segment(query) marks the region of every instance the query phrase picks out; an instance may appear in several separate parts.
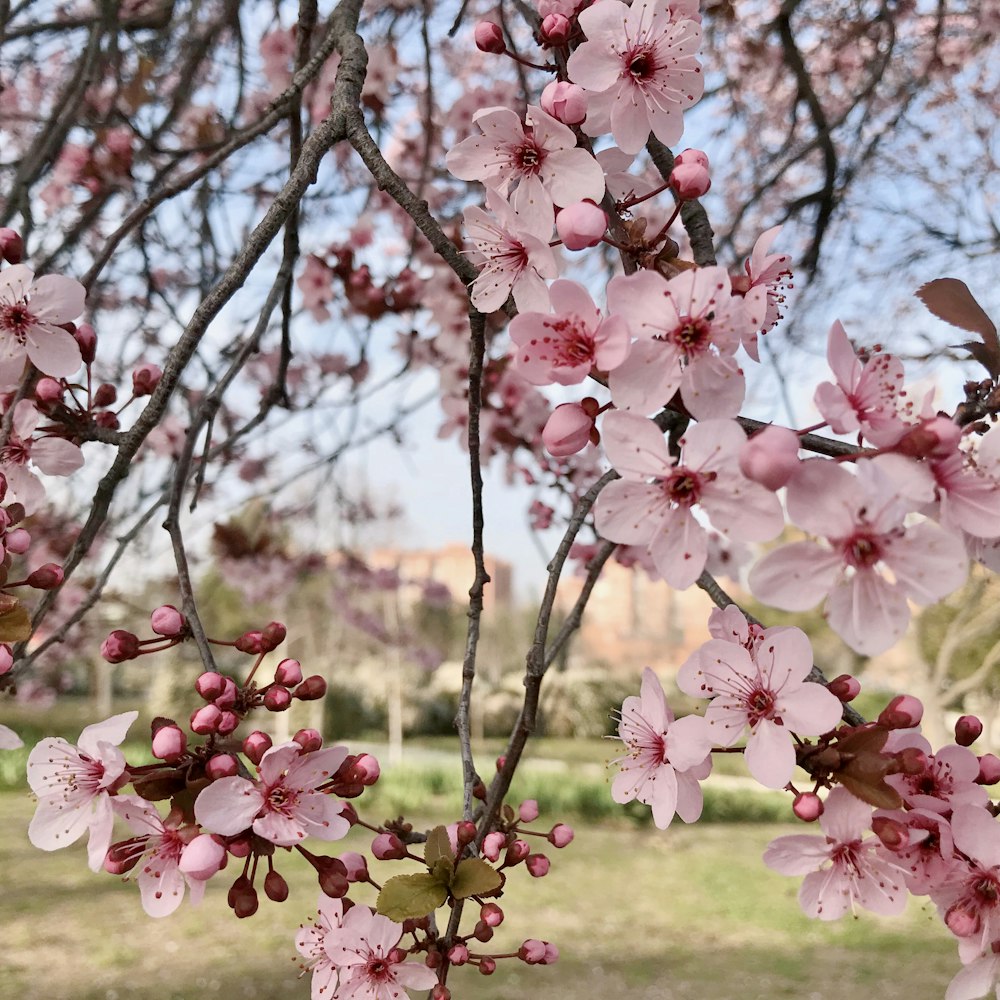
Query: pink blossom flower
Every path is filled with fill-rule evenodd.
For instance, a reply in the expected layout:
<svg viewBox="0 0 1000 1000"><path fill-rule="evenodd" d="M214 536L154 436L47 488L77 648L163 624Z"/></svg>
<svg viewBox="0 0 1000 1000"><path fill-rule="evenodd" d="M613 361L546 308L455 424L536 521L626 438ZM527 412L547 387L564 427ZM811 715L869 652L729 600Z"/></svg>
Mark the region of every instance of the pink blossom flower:
<svg viewBox="0 0 1000 1000"><path fill-rule="evenodd" d="M294 846L308 835L327 841L341 839L348 831L351 824L341 815L344 804L319 789L336 772L347 755L347 749L339 745L305 754L297 743L291 742L271 749L264 755L258 768L260 780L255 782L236 776L221 778L202 790L195 802L195 818L206 830L226 836L235 836L250 828L262 838L280 846Z"/></svg>
<svg viewBox="0 0 1000 1000"><path fill-rule="evenodd" d="M927 762L924 770L916 774L899 773L887 776L886 781L899 792L909 809L927 810L945 815L962 805L984 806L988 800L988 793L982 785L975 783L980 771L978 757L968 748L949 743L932 755L930 742L915 732L911 732L892 739L889 745L894 752L909 747L915 747L924 753Z"/></svg>
<svg viewBox="0 0 1000 1000"><path fill-rule="evenodd" d="M832 628L856 651L872 656L891 647L904 632L910 620L909 599L919 604L932 604L963 584L967 574L967 561L963 548L951 534L931 522L906 525L907 506L901 502L873 462L859 462L857 477L840 464L823 459L804 461L788 486L788 512L792 520L806 531L826 538L829 548L812 541L795 542L768 553L751 571L748 584L757 599L787 610L806 610L827 597L825 614Z"/></svg>
<svg viewBox="0 0 1000 1000"><path fill-rule="evenodd" d="M742 294L751 324L751 329L743 335L743 346L752 359L759 362L757 337L771 330L782 317L781 308L784 304L786 291L790 288L791 270L791 257L786 254L770 254L768 251L782 229L780 225L762 233L755 244L750 258L745 261L745 274L733 279L733 294Z"/></svg>
<svg viewBox="0 0 1000 1000"><path fill-rule="evenodd" d="M474 306L482 312L488 313L500 308L511 293L519 311L546 311L549 303L548 291L544 280L558 277L558 268L548 241L552 231L553 219L551 212L537 211L521 216L495 190L487 188L488 212L474 205L464 210L465 225L469 236L486 259L479 275L471 285L471 298Z"/></svg>
<svg viewBox="0 0 1000 1000"><path fill-rule="evenodd" d="M968 963L953 977L946 991L945 1000L976 1000L985 996L996 987L995 996L1000 1000L1000 942L996 942L996 951L992 945L988 952Z"/></svg>
<svg viewBox="0 0 1000 1000"><path fill-rule="evenodd" d="M835 787L827 798L824 811L819 822L825 836L794 835L777 838L766 849L763 860L769 868L786 875L806 875L799 893L799 903L808 916L828 921L838 919L857 905L882 915L898 915L905 909L907 896L902 868L880 854L881 842L874 836L864 838L870 828L872 809L843 788Z"/></svg>
<svg viewBox="0 0 1000 1000"><path fill-rule="evenodd" d="M805 680L813 667L812 647L806 635L797 628L774 627L763 631L754 644L753 654L742 645L718 639L709 640L688 659L677 674L678 687L691 697L712 698L704 716L715 742L726 747L734 745L749 725L745 759L753 777L768 788L783 788L792 778L796 762L793 734L816 737L836 727L842 714L842 703L822 685Z"/></svg>
<svg viewBox="0 0 1000 1000"><path fill-rule="evenodd" d="M1000 427L994 426L980 439L973 455L954 449L942 456L930 457L929 464L939 505L937 518L945 529L964 531L977 538L996 538L1000 533Z"/></svg>
<svg viewBox="0 0 1000 1000"><path fill-rule="evenodd" d="M311 1000L329 1000L337 996L337 967L328 956L325 947L327 937L333 930L341 928L344 916L342 899L320 894L317 919L313 924L302 926L295 937L295 948L305 960L303 968L312 973L311 988Z"/></svg>
<svg viewBox="0 0 1000 1000"><path fill-rule="evenodd" d="M682 111L695 103L704 91L704 80L696 56L701 40L701 27L694 20L674 20L667 0L636 0L629 6L619 0L603 0L579 14L579 24L589 39L572 54L567 65L570 79L588 91L588 115L583 129L591 137L611 132L618 146L629 154L638 153L651 132L666 145L676 144L683 131Z"/></svg>
<svg viewBox="0 0 1000 1000"><path fill-rule="evenodd" d="M402 935L402 926L357 904L345 914L340 927L333 927L325 936L324 947L329 960L340 970L340 981L337 994L339 1000L406 1000L405 988L430 990L438 981L437 973L423 964L405 961L406 953L397 947Z"/></svg>
<svg viewBox="0 0 1000 1000"><path fill-rule="evenodd" d="M627 413L613 412L606 415L602 430L607 456L622 478L606 486L598 498L595 513L597 530L608 540L646 546L658 571L673 588L689 587L703 571L707 555L707 533L692 512L696 505L708 515L716 529L750 541L768 540L781 532L784 523L779 503L774 494L744 478L738 470L738 455L746 436L735 421L706 420L689 429L682 439L683 450L679 463L670 455L660 429L650 420Z"/></svg>
<svg viewBox="0 0 1000 1000"><path fill-rule="evenodd" d="M627 747L627 754L616 761L620 769L612 784L612 799L622 804L635 800L652 807L654 823L659 829L667 829L676 813L684 822L694 823L702 813L703 799L699 781L707 777L711 770L711 739L704 719L693 714L677 721L668 705L661 684L653 671L648 667L643 670L640 695L627 697L622 706L618 735Z"/></svg>
<svg viewBox="0 0 1000 1000"><path fill-rule="evenodd" d="M907 833L906 840L891 851L891 858L903 868L907 887L912 895L925 895L948 878L955 869L956 863L950 824L939 812L913 808L905 810L878 810L874 815L874 820L889 819L900 825Z"/></svg>
<svg viewBox="0 0 1000 1000"><path fill-rule="evenodd" d="M114 816L109 798L124 779L126 760L118 748L139 713L133 711L116 715L105 721L86 727L81 734L77 748L61 738L47 738L39 742L30 753L27 766L28 783L39 801L28 831L29 839L35 847L50 851L69 846L89 830L88 854L91 871L100 871L111 840Z"/></svg>
<svg viewBox="0 0 1000 1000"><path fill-rule="evenodd" d="M733 356L748 325L742 301L731 293L729 276L721 266L687 270L668 281L652 270L641 270L632 275L615 277L608 285L608 312L623 316L633 334L639 338L626 361L613 372L609 383L616 406L648 414L665 404L678 389L686 407L697 419L735 417L746 393L743 374Z"/></svg>
<svg viewBox="0 0 1000 1000"><path fill-rule="evenodd" d="M524 126L517 114L510 109L499 107L482 109L472 118L484 135L465 139L447 153L446 162L450 173L464 180L477 180L506 196L512 183L517 184L510 202L517 213L525 215L535 212L552 215L553 205L564 206L587 199L598 202L603 198L605 187L603 171L592 155L576 145L576 137L571 129L537 107L528 105Z"/></svg>
<svg viewBox="0 0 1000 1000"><path fill-rule="evenodd" d="M568 385L581 383L595 366L599 371L610 371L620 365L627 355L630 344L629 329L621 316L603 317L583 285L567 280L556 280L549 289L553 313L528 312L519 314L510 324L510 335L517 348L514 358L517 370L526 380L535 385L557 384Z"/></svg>
<svg viewBox="0 0 1000 1000"><path fill-rule="evenodd" d="M856 431L877 446L882 447L893 444L902 436L906 429L898 414L898 400L903 386L904 372L902 362L892 355L878 354L863 363L857 356L841 323L837 320L831 327L828 340L827 358L837 383L823 382L818 386L814 398L817 408L836 433L850 433Z"/></svg>

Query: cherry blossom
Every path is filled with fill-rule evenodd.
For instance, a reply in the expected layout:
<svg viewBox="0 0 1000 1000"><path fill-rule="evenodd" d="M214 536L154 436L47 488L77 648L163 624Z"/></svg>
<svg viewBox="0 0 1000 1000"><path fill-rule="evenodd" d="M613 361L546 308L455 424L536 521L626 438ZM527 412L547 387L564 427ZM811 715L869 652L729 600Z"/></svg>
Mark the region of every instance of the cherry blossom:
<svg viewBox="0 0 1000 1000"><path fill-rule="evenodd" d="M125 779L125 758L118 748L139 713L133 711L117 715L83 729L76 747L57 737L43 739L30 752L27 765L28 783L39 801L28 831L30 843L43 850L51 851L70 845L89 830L88 855L91 870L100 871L111 840L114 816L109 797Z"/></svg>
<svg viewBox="0 0 1000 1000"><path fill-rule="evenodd" d="M500 107L483 109L474 115L473 120L483 132L483 136L465 139L447 153L446 162L451 173L464 180L477 180L506 196L512 183L517 183L510 203L520 216L536 212L552 214L554 205L563 206L587 199L598 202L603 198L605 187L603 171L592 155L576 146L576 137L571 129L535 106L529 104L523 126L516 112Z"/></svg>
<svg viewBox="0 0 1000 1000"><path fill-rule="evenodd" d="M951 981L946 991L945 1000L978 1000L996 988L995 996L1000 1000L1000 942L994 942L987 953L973 960L963 967Z"/></svg>
<svg viewBox="0 0 1000 1000"><path fill-rule="evenodd" d="M337 966L332 962L325 949L326 940L331 931L342 928L344 912L343 901L339 898L333 898L321 893L319 898L317 919L313 924L302 926L295 937L295 948L305 960L303 968L312 973L311 988L311 1000L329 1000L337 995Z"/></svg>
<svg viewBox="0 0 1000 1000"><path fill-rule="evenodd" d="M654 271L642 270L632 275L615 277L608 285L608 306L610 314L623 316L633 334L639 338L627 360L612 373L609 383L616 406L648 414L665 404L679 388L684 405L696 419L736 416L745 394L744 375L733 357L748 326L741 298L731 295L730 278L723 267L707 267L685 271L668 281Z"/></svg>
<svg viewBox="0 0 1000 1000"><path fill-rule="evenodd" d="M808 916L828 921L838 919L857 905L882 915L898 915L905 909L907 897L903 869L880 853L881 843L876 836L864 837L870 830L872 809L843 788L838 786L831 791L819 822L825 836L794 835L777 838L766 849L763 860L769 868L786 875L806 875L799 893L800 905Z"/></svg>
<svg viewBox="0 0 1000 1000"><path fill-rule="evenodd" d="M732 282L734 294L742 294L753 328L743 336L743 346L752 359L759 362L758 334L764 334L773 328L782 317L781 308L784 304L791 276L791 257L786 254L768 252L780 233L782 226L776 226L766 231L757 239L751 254L744 264L745 274L734 278Z"/></svg>
<svg viewBox="0 0 1000 1000"><path fill-rule="evenodd" d="M583 129L591 137L611 132L619 148L633 155L643 147L651 130L662 143L673 146L683 133L682 111L695 103L704 91L704 80L696 56L701 40L701 26L693 20L674 21L667 0L636 0L629 6L619 0L604 0L579 14L579 22L588 39L569 57L568 70L571 80L588 91L588 113Z"/></svg>
<svg viewBox="0 0 1000 1000"><path fill-rule="evenodd" d="M81 354L75 338L60 326L77 319L83 311L86 293L82 285L73 279L57 275L46 275L36 280L33 272L24 264L15 264L0 272L0 365L27 357L41 372L54 377L67 377L74 374L81 366Z"/></svg>
<svg viewBox="0 0 1000 1000"><path fill-rule="evenodd" d="M510 324L509 332L517 348L514 358L517 371L532 384L541 385L556 383L565 385L581 383L595 366L599 371L610 371L620 365L627 355L630 344L629 330L622 316L603 317L583 285L567 280L556 280L549 290L554 313L548 314L535 312L521 313Z"/></svg>
<svg viewBox="0 0 1000 1000"><path fill-rule="evenodd" d="M344 915L340 927L333 927L325 934L324 947L329 960L340 970L340 981L337 993L338 1000L401 1000L407 996L403 988L428 990L438 982L437 973L423 964L405 961L405 953L397 948L402 935L402 926L357 904Z"/></svg>
<svg viewBox="0 0 1000 1000"><path fill-rule="evenodd" d="M904 810L879 810L874 814L873 823L887 819L899 824L906 833L905 840L891 850L892 859L903 867L908 890L915 895L927 895L932 887L939 885L955 869L956 861L950 823L941 813L925 809L911 809Z"/></svg>
<svg viewBox="0 0 1000 1000"><path fill-rule="evenodd" d="M611 412L604 419L603 438L608 457L622 478L603 488L594 510L598 531L609 540L647 546L655 566L669 584L680 589L691 585L702 572L707 556L707 533L692 512L696 505L705 512L718 530L757 542L775 537L784 527L780 505L774 494L744 478L738 470L738 455L746 436L735 421L707 420L687 430L682 440L683 449L679 463L670 455L660 429L650 420L627 413Z"/></svg>
<svg viewBox="0 0 1000 1000"><path fill-rule="evenodd" d="M612 798L620 804L635 800L652 807L654 823L659 829L667 829L676 813L684 822L694 823L702 813L703 799L699 781L707 777L711 770L711 739L704 718L693 715L677 720L668 705L660 681L648 666L643 672L640 695L627 697L622 705L618 736L626 745L628 753L616 761L620 769L612 784Z"/></svg>
<svg viewBox="0 0 1000 1000"><path fill-rule="evenodd" d="M930 743L916 732L893 734L888 745L895 752L910 746L919 749L924 755L926 763L922 771L889 775L885 780L899 792L908 807L915 810L925 810L946 815L961 805L984 806L989 798L986 789L976 782L979 772L979 761L975 754L966 747L950 744L933 753Z"/></svg>
<svg viewBox="0 0 1000 1000"><path fill-rule="evenodd" d="M293 846L309 835L325 841L337 840L346 835L351 824L341 814L344 804L318 788L330 779L347 756L347 749L341 745L305 754L295 742L271 748L264 756L258 768L260 780L253 782L238 776L224 777L214 782L201 792L195 803L195 818L208 831L232 837L251 828L256 834L279 846Z"/></svg>

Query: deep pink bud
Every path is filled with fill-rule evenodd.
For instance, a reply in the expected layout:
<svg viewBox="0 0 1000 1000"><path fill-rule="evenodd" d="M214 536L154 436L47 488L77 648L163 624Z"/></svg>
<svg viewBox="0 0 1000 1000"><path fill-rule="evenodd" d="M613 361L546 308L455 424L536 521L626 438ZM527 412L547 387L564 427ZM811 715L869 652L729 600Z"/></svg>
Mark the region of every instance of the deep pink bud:
<svg viewBox="0 0 1000 1000"><path fill-rule="evenodd" d="M267 734L260 731L254 731L247 736L243 741L242 748L247 757L255 764L259 764L264 754L272 745L272 738Z"/></svg>
<svg viewBox="0 0 1000 1000"><path fill-rule="evenodd" d="M456 944L448 951L447 956L449 961L452 965L459 966L466 964L469 958L468 948L463 944Z"/></svg>
<svg viewBox="0 0 1000 1000"><path fill-rule="evenodd" d="M52 590L61 585L64 578L64 573L62 567L55 563L47 563L32 572L26 579L26 584L34 589L47 590Z"/></svg>
<svg viewBox="0 0 1000 1000"><path fill-rule="evenodd" d="M213 703L219 708L223 710L227 710L233 708L237 702L238 690L236 683L232 678L223 676L223 690L213 699Z"/></svg>
<svg viewBox="0 0 1000 1000"><path fill-rule="evenodd" d="M263 651L268 652L272 651L285 640L287 633L286 627L283 623L272 621L262 630Z"/></svg>
<svg viewBox="0 0 1000 1000"><path fill-rule="evenodd" d="M96 333L91 325L87 323L80 323L77 327L73 335L80 349L83 362L87 365L92 364L96 356L97 341L97 337Z"/></svg>
<svg viewBox="0 0 1000 1000"><path fill-rule="evenodd" d="M175 723L161 727L152 737L152 753L154 757L167 761L173 761L180 757L187 749L186 734Z"/></svg>
<svg viewBox="0 0 1000 1000"><path fill-rule="evenodd" d="M559 955L559 951L557 947L549 942L544 942L545 952L543 962L540 964L554 964L558 959Z"/></svg>
<svg viewBox="0 0 1000 1000"><path fill-rule="evenodd" d="M298 743L303 752L312 752L322 748L323 742L321 734L316 729L308 728L304 728L296 732L292 738L294 742Z"/></svg>
<svg viewBox="0 0 1000 1000"><path fill-rule="evenodd" d="M260 630L251 630L246 632L237 638L234 643L235 648L242 652L255 655L264 651L264 645L263 632Z"/></svg>
<svg viewBox="0 0 1000 1000"><path fill-rule="evenodd" d="M860 682L853 676L846 674L841 674L827 685L829 691L835 695L841 702L846 704L855 699L860 692L861 688Z"/></svg>
<svg viewBox="0 0 1000 1000"><path fill-rule="evenodd" d="M11 671L13 664L13 655L12 648L7 643L0 643L0 677Z"/></svg>
<svg viewBox="0 0 1000 1000"><path fill-rule="evenodd" d="M1000 760L995 755L988 753L979 757L979 774L975 780L977 784L988 785L992 785L1000 781Z"/></svg>
<svg viewBox="0 0 1000 1000"><path fill-rule="evenodd" d="M214 671L205 671L196 679L195 688L198 694L207 701L213 701L222 695L226 688L226 677Z"/></svg>
<svg viewBox="0 0 1000 1000"><path fill-rule="evenodd" d="M481 907L480 916L481 921L491 927L499 926L504 921L504 914L501 908L496 904L491 902L485 904Z"/></svg>
<svg viewBox="0 0 1000 1000"><path fill-rule="evenodd" d="M580 201L563 208L556 217L556 227L559 237L567 249L575 251L595 246L600 242L607 228L607 217L602 209L590 201Z"/></svg>
<svg viewBox="0 0 1000 1000"><path fill-rule="evenodd" d="M530 846L523 840L517 838L508 848L506 854L504 863L509 866L514 865L527 858L530 853Z"/></svg>
<svg viewBox="0 0 1000 1000"><path fill-rule="evenodd" d="M167 604L159 607L151 613L151 626L154 633L168 638L177 638L184 632L187 623L184 615L175 606Z"/></svg>
<svg viewBox="0 0 1000 1000"><path fill-rule="evenodd" d="M497 772L502 771L506 763L506 755L501 755L496 758L496 768Z"/></svg>
<svg viewBox="0 0 1000 1000"><path fill-rule="evenodd" d="M892 699L885 709L881 712L877 720L879 724L891 729L903 729L912 728L920 724L923 713L923 707L921 702L912 695L899 695Z"/></svg>
<svg viewBox="0 0 1000 1000"><path fill-rule="evenodd" d="M11 228L3 227L0 231L0 256L10 264L19 264L23 258L23 240L20 234Z"/></svg>
<svg viewBox="0 0 1000 1000"><path fill-rule="evenodd" d="M776 490L787 484L799 464L798 458L799 438L791 429L770 425L755 434L742 445L739 456L739 467L744 476L772 490Z"/></svg>
<svg viewBox="0 0 1000 1000"><path fill-rule="evenodd" d="M917 426L913 427L893 446L892 450L914 458L945 458L957 448L962 435L962 428L948 417L935 417L920 422Z"/></svg>
<svg viewBox="0 0 1000 1000"><path fill-rule="evenodd" d="M492 975L496 969L496 961L492 958L488 957L484 957L480 960L479 967L479 972L483 975Z"/></svg>
<svg viewBox="0 0 1000 1000"><path fill-rule="evenodd" d="M235 776L238 772L238 765L235 757L229 754L219 754L210 758L205 765L205 773L213 781L225 777Z"/></svg>
<svg viewBox="0 0 1000 1000"><path fill-rule="evenodd" d="M675 165L697 165L702 167L707 171L710 166L709 159L703 151L694 148L690 148L683 151L676 156L674 161Z"/></svg>
<svg viewBox="0 0 1000 1000"><path fill-rule="evenodd" d="M545 112L564 124L573 125L582 123L586 117L588 104L586 92L576 84L560 81L552 81L543 89L540 100L540 105Z"/></svg>
<svg viewBox="0 0 1000 1000"><path fill-rule="evenodd" d="M563 824L556 824L550 831L547 838L550 844L559 849L563 848L573 841L574 837L574 831L570 826Z"/></svg>
<svg viewBox="0 0 1000 1000"><path fill-rule="evenodd" d="M456 839L459 847L463 847L471 842L475 839L477 831L476 824L468 820L464 820L457 823L456 834Z"/></svg>
<svg viewBox="0 0 1000 1000"><path fill-rule="evenodd" d="M95 414L93 419L96 426L110 430L117 430L120 425L117 415L109 411L102 411Z"/></svg>
<svg viewBox="0 0 1000 1000"><path fill-rule="evenodd" d="M228 841L227 846L228 853L239 859L244 859L250 855L251 851L251 843L248 837L241 836Z"/></svg>
<svg viewBox="0 0 1000 1000"><path fill-rule="evenodd" d="M311 675L295 688L294 693L294 697L302 701L318 700L326 695L327 687L327 682L321 675Z"/></svg>
<svg viewBox="0 0 1000 1000"><path fill-rule="evenodd" d="M109 383L103 383L98 386L93 395L93 405L96 407L108 407L114 404L117 400L117 388Z"/></svg>
<svg viewBox="0 0 1000 1000"><path fill-rule="evenodd" d="M877 816L872 819L872 830L887 849L894 851L898 851L910 845L909 831L906 825L892 818L881 816Z"/></svg>
<svg viewBox="0 0 1000 1000"><path fill-rule="evenodd" d="M679 200L686 201L702 197L711 187L710 175L706 168L696 163L676 164L669 176L669 183Z"/></svg>
<svg viewBox="0 0 1000 1000"><path fill-rule="evenodd" d="M156 364L144 363L137 367L132 374L133 396L140 397L152 394L162 377L162 371Z"/></svg>
<svg viewBox="0 0 1000 1000"><path fill-rule="evenodd" d="M971 937L979 932L981 928L981 918L971 904L963 901L955 904L945 914L944 921L954 935L961 938Z"/></svg>
<svg viewBox="0 0 1000 1000"><path fill-rule="evenodd" d="M594 426L594 419L577 403L564 403L557 406L550 415L542 432L543 443L550 454L556 457L565 457L579 452L590 443Z"/></svg>
<svg viewBox="0 0 1000 1000"><path fill-rule="evenodd" d="M42 404L50 404L57 403L62 399L64 392L62 384L55 379L49 377L45 377L38 380L35 389L35 399Z"/></svg>
<svg viewBox="0 0 1000 1000"><path fill-rule="evenodd" d="M371 848L373 855L379 860L398 860L406 857L406 849L399 837L392 833L386 833L378 834L374 839Z"/></svg>
<svg viewBox="0 0 1000 1000"><path fill-rule="evenodd" d="M293 687L301 682L303 677L300 663L294 659L284 659L278 665L275 671L274 679L280 684L289 687Z"/></svg>
<svg viewBox="0 0 1000 1000"><path fill-rule="evenodd" d="M205 735L216 732L222 713L215 705L209 704L195 711L192 715L190 721L190 727L192 731L200 735Z"/></svg>
<svg viewBox="0 0 1000 1000"><path fill-rule="evenodd" d="M228 735L234 732L238 727L240 723L240 718L235 712L228 710L222 710L220 718L217 727L217 732L222 735Z"/></svg>
<svg viewBox="0 0 1000 1000"><path fill-rule="evenodd" d="M485 943L489 942L494 937L494 930L490 925L482 921L478 921L474 929L473 935L478 942Z"/></svg>
<svg viewBox="0 0 1000 1000"><path fill-rule="evenodd" d="M139 654L139 641L136 635L125 630L113 630L101 645L101 656L110 663L119 663L136 658Z"/></svg>
<svg viewBox="0 0 1000 1000"><path fill-rule="evenodd" d="M527 823L533 822L539 816L539 808L536 800L525 800L520 804L519 811L520 822Z"/></svg>
<svg viewBox="0 0 1000 1000"><path fill-rule="evenodd" d="M822 815L824 808L823 802L815 793L805 792L797 795L794 800L792 808L794 815L805 822L812 822L816 820Z"/></svg>
<svg viewBox="0 0 1000 1000"><path fill-rule="evenodd" d="M9 553L21 555L25 553L30 546L31 541L31 537L29 532L22 528L17 528L12 531L8 532L4 541L4 546Z"/></svg>
<svg viewBox="0 0 1000 1000"><path fill-rule="evenodd" d="M286 880L276 870L270 870L265 877L264 886L265 893L271 901L282 902L286 900L289 894L289 888Z"/></svg>
<svg viewBox="0 0 1000 1000"><path fill-rule="evenodd" d="M366 881L368 877L368 872L366 860L363 855L356 852L345 852L339 856L339 860L344 864L347 873L346 876L350 882Z"/></svg>
<svg viewBox="0 0 1000 1000"><path fill-rule="evenodd" d="M259 903L256 891L247 877L240 875L229 890L228 897L229 906L233 909L237 917L244 918L253 915L257 910Z"/></svg>
<svg viewBox="0 0 1000 1000"><path fill-rule="evenodd" d="M506 50L502 30L496 23L483 20L476 25L474 34L477 48L484 52L494 54L503 54Z"/></svg>
<svg viewBox="0 0 1000 1000"><path fill-rule="evenodd" d="M365 753L357 756L352 765L352 775L364 785L369 786L373 785L378 779L380 775L380 766L376 758L369 754Z"/></svg>
<svg viewBox="0 0 1000 1000"><path fill-rule="evenodd" d="M518 951L518 957L527 964L531 965L543 963L545 959L545 942L535 939L528 939L523 942Z"/></svg>
<svg viewBox="0 0 1000 1000"><path fill-rule="evenodd" d="M484 839L482 847L482 853L484 857L493 862L497 861L506 843L506 839L505 834L495 831L488 834Z"/></svg>
<svg viewBox="0 0 1000 1000"><path fill-rule="evenodd" d="M431 1000L451 1000L452 995L448 987L442 984L438 983L433 988L431 992Z"/></svg>
<svg viewBox="0 0 1000 1000"><path fill-rule="evenodd" d="M897 753L896 757L899 765L900 772L912 776L922 774L927 770L928 764L927 755L917 747L907 747Z"/></svg>
<svg viewBox="0 0 1000 1000"><path fill-rule="evenodd" d="M550 867L550 862L547 856L543 854L534 854L527 857L525 864L530 875L535 878L541 878L548 874Z"/></svg>
<svg viewBox="0 0 1000 1000"><path fill-rule="evenodd" d="M966 747L971 746L979 737L983 731L983 723L978 717L971 715L963 715L956 721L955 728L956 743L961 746Z"/></svg>
<svg viewBox="0 0 1000 1000"><path fill-rule="evenodd" d="M543 42L553 46L561 46L567 43L572 30L571 22L564 15L557 13L552 13L542 19L540 34Z"/></svg>
<svg viewBox="0 0 1000 1000"><path fill-rule="evenodd" d="M179 869L188 876L197 880L204 881L210 878L223 868L227 862L227 851L223 842L214 835L200 834L184 847L178 865Z"/></svg>
<svg viewBox="0 0 1000 1000"><path fill-rule="evenodd" d="M288 689L280 686L270 686L264 694L263 704L266 709L273 712L277 712L287 710L291 703L292 697Z"/></svg>
<svg viewBox="0 0 1000 1000"><path fill-rule="evenodd" d="M133 869L141 858L141 853L135 850L134 845L128 841L112 844L107 851L103 864L104 870L113 875L122 875Z"/></svg>

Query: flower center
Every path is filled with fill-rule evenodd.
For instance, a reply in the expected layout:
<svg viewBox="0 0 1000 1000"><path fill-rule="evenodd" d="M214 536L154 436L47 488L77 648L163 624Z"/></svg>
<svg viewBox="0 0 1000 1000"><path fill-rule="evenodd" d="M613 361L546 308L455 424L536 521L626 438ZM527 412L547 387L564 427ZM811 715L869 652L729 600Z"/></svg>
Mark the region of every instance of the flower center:
<svg viewBox="0 0 1000 1000"><path fill-rule="evenodd" d="M676 345L682 348L687 354L698 353L704 350L711 338L711 324L706 318L681 317L681 325L673 332L673 339Z"/></svg>
<svg viewBox="0 0 1000 1000"><path fill-rule="evenodd" d="M699 500L703 480L715 477L708 475L703 477L687 469L679 468L668 478L658 480L667 499L681 507L693 507Z"/></svg>
<svg viewBox="0 0 1000 1000"><path fill-rule="evenodd" d="M12 432L7 443L0 452L0 464L15 465L26 465L30 458L30 445Z"/></svg>
<svg viewBox="0 0 1000 1000"><path fill-rule="evenodd" d="M291 811L297 800L297 796L295 792L280 785L271 789L267 797L268 808L272 811L288 815Z"/></svg>
<svg viewBox="0 0 1000 1000"><path fill-rule="evenodd" d="M869 568L878 562L882 555L880 547L875 537L868 535L856 535L844 542L843 553L846 563L855 568Z"/></svg>
<svg viewBox="0 0 1000 1000"><path fill-rule="evenodd" d="M518 161L522 170L528 173L536 173L541 163L541 157L539 151L534 145L525 145L519 149L517 156Z"/></svg>
<svg viewBox="0 0 1000 1000"><path fill-rule="evenodd" d="M593 361L595 347L593 334L576 315L545 322L545 325L561 336L556 352L561 363L570 366L576 366Z"/></svg>
<svg viewBox="0 0 1000 1000"><path fill-rule="evenodd" d="M372 958L367 965L367 973L369 978L381 981L384 981L390 978L390 969L387 963L381 958Z"/></svg>
<svg viewBox="0 0 1000 1000"><path fill-rule="evenodd" d="M772 718L774 706L774 695L769 691L756 687L748 696L746 701L749 725L753 726L763 719Z"/></svg>
<svg viewBox="0 0 1000 1000"><path fill-rule="evenodd" d="M24 344L28 330L35 324L36 319L23 301L0 306L0 327L15 338L19 343Z"/></svg>
<svg viewBox="0 0 1000 1000"><path fill-rule="evenodd" d="M646 81L654 74L655 66L651 54L647 49L634 50L627 55L627 69L635 81Z"/></svg>

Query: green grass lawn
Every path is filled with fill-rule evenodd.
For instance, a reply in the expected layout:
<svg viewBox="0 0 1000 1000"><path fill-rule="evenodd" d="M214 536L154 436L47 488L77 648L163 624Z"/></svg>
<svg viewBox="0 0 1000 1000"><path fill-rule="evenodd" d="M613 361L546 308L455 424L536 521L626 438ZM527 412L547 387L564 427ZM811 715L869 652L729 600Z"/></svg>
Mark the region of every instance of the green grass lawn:
<svg viewBox="0 0 1000 1000"><path fill-rule="evenodd" d="M501 962L495 975L486 979L473 970L457 970L450 982L456 1000L575 1000L611 997L666 1000L826 1000L877 995L879 1000L939 998L958 966L954 945L929 907L914 903L905 919L885 920L866 915L829 925L805 919L796 903L797 882L764 869L759 857L770 838L802 827L713 824L657 830L608 823L576 824L577 838L567 850L550 852L554 863L548 878L532 880L522 871L512 874L502 903L508 916L490 948L511 951L526 936L553 940L562 950L557 966L529 968L516 961ZM196 1000L200 998L309 998L308 983L297 979L292 940L299 923L309 919L318 895L310 870L282 851L276 861L293 890L284 905L264 901L255 917L238 922L225 905L226 879L210 884L204 904L194 909L186 903L174 916L155 922L144 915L135 886L88 870L82 843L56 854L43 854L27 844L25 829L34 808L26 792L0 792L0 929L0 995L7 1000ZM376 878L413 869L403 864L372 863ZM346 844L363 850L365 839L354 833ZM561 818L542 816L539 827Z"/></svg>

